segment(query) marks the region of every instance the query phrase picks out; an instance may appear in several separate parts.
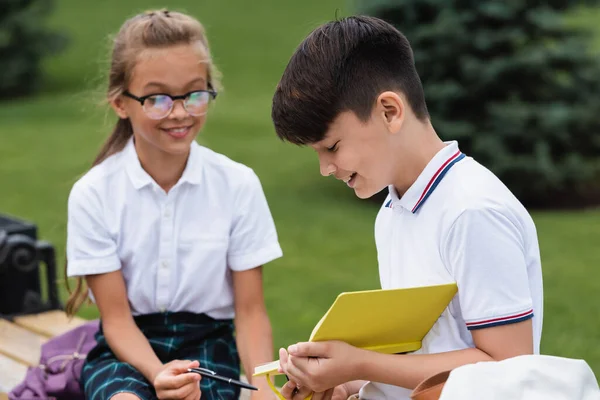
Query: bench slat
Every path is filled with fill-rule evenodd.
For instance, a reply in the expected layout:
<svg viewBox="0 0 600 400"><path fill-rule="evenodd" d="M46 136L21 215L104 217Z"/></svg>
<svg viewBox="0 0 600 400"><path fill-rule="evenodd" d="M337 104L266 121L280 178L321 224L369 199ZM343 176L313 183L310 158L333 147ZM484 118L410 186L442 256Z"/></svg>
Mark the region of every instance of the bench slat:
<svg viewBox="0 0 600 400"><path fill-rule="evenodd" d="M70 320L64 312L59 310L55 310L38 314L28 315L17 317L14 318L14 323L29 330L50 338L60 335L87 322L86 320L76 317L74 317Z"/></svg>
<svg viewBox="0 0 600 400"><path fill-rule="evenodd" d="M16 361L3 355L0 355L0 400L2 399L2 392L6 393L10 392L13 388L22 382L25 377L27 370L27 366Z"/></svg>
<svg viewBox="0 0 600 400"><path fill-rule="evenodd" d="M36 365L39 361L41 350L41 345L48 339L30 331L6 320L0 320L0 353L27 365Z"/></svg>

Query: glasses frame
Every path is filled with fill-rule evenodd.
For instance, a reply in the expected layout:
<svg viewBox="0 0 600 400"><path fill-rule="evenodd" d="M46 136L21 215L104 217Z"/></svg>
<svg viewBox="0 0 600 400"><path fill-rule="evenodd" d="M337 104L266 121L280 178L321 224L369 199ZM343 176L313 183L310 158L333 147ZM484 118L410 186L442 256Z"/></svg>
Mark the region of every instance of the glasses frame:
<svg viewBox="0 0 600 400"><path fill-rule="evenodd" d="M143 109L144 103L147 99L151 97L160 95L165 96L171 98L172 104L168 112L162 117L156 119L161 119L165 118L170 115L177 100L183 100L183 104L184 108L190 115L197 116L206 115L204 114L196 115L189 112L186 107L185 101L191 94L200 92L209 94L209 99L216 99L218 93L210 87L209 89L197 90L191 91L183 95L175 96L165 93L154 93L147 95L139 97L134 95L126 89L123 93L123 95L132 99L140 103ZM148 114L144 108L144 112L148 115Z"/></svg>

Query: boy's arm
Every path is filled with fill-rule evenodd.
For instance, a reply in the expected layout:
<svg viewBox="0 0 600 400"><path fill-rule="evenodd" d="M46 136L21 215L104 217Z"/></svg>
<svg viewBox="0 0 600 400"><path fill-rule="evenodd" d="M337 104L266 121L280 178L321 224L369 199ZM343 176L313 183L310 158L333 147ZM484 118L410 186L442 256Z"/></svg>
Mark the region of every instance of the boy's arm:
<svg viewBox="0 0 600 400"><path fill-rule="evenodd" d="M365 379L410 388L431 375L466 364L480 361L499 360L522 354L530 354L535 351L533 322L533 301L529 283L525 243L536 238L525 238L526 233L515 223L510 213L503 209L491 208L466 209L449 228L445 240L441 245L440 252L445 265L458 284L458 296L461 316L472 335L475 348L436 354L385 355L359 350L339 342L301 344L297 347L291 346L289 361L284 369L288 375L301 385L307 385L314 389L326 389L330 386L356 379Z"/></svg>
<svg viewBox="0 0 600 400"><path fill-rule="evenodd" d="M346 382L356 380L368 380L413 389L426 378L444 371L453 369L462 365L483 361L500 360L533 352L532 333L532 320L473 331L473 337L476 347L467 349L434 354L416 354L390 355L359 349L342 342L313 342L299 343L289 348L289 356L283 368L284 372L295 382L319 392Z"/></svg>
<svg viewBox="0 0 600 400"><path fill-rule="evenodd" d="M423 380L437 373L453 369L462 365L483 361L498 361L520 355L533 354L532 329L532 319L522 322L485 329L473 332L473 337L476 347L468 349L435 354L384 355L372 352L365 352L359 370L364 370L363 379L414 389Z"/></svg>
<svg viewBox="0 0 600 400"><path fill-rule="evenodd" d="M233 282L235 305L235 314L236 338L241 360L247 379L254 385L259 387L259 391L253 393L253 398L272 396L272 392L264 378L253 380L252 375L256 366L263 363L272 362L273 356L272 332L263 297L262 266L248 270L242 271L233 271Z"/></svg>

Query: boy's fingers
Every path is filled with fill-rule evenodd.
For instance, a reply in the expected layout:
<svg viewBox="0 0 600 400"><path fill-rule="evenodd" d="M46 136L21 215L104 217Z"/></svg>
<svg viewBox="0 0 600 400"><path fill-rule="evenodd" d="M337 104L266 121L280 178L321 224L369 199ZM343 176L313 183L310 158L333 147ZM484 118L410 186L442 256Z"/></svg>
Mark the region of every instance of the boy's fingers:
<svg viewBox="0 0 600 400"><path fill-rule="evenodd" d="M280 373L284 373L285 372L285 368L288 360L288 356L287 352L284 348L280 348L279 353L279 357L280 365L278 369L279 374Z"/></svg>
<svg viewBox="0 0 600 400"><path fill-rule="evenodd" d="M301 387L293 396L293 400L304 400L312 393L314 392L307 387Z"/></svg>
<svg viewBox="0 0 600 400"><path fill-rule="evenodd" d="M283 385L281 389L281 393L284 398L289 400L293 398L292 397L293 393L296 388L296 384L292 381L289 381Z"/></svg>
<svg viewBox="0 0 600 400"><path fill-rule="evenodd" d="M333 396L334 388L327 390L324 395L324 400L333 400Z"/></svg>
<svg viewBox="0 0 600 400"><path fill-rule="evenodd" d="M302 369L298 368L294 363L294 359L290 357L290 362L288 362L286 372L289 380L294 382L296 386L305 386L306 379L306 375Z"/></svg>
<svg viewBox="0 0 600 400"><path fill-rule="evenodd" d="M288 400L304 400L313 392L307 387L303 387L299 389L295 381L289 381L281 388L281 393L284 398Z"/></svg>
<svg viewBox="0 0 600 400"><path fill-rule="evenodd" d="M314 359L310 359L305 357L290 356L288 361L287 366L288 375L293 375L297 381L301 381L300 377L304 377L308 373L310 368L309 364L312 360L314 363Z"/></svg>
<svg viewBox="0 0 600 400"><path fill-rule="evenodd" d="M288 349L289 354L293 356L300 357L314 357L329 358L330 352L330 347L327 342L304 342L291 345Z"/></svg>
<svg viewBox="0 0 600 400"><path fill-rule="evenodd" d="M280 348L279 351L280 363L284 363L287 362L288 356L288 354L285 348Z"/></svg>
<svg viewBox="0 0 600 400"><path fill-rule="evenodd" d="M332 395L333 393L333 389L326 390L328 391L318 393L314 393L312 397L312 400L331 400L333 399ZM342 399L345 400L347 400L347 398Z"/></svg>

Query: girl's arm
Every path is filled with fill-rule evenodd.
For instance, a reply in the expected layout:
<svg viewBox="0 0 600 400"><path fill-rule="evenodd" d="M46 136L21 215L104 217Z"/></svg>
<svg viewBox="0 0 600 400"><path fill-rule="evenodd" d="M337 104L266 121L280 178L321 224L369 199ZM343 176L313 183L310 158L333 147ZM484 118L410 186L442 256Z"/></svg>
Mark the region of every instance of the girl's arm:
<svg viewBox="0 0 600 400"><path fill-rule="evenodd" d="M260 398L273 398L272 392L264 378L253 380L252 375L256 365L273 361L273 348L271 327L264 302L262 276L262 266L248 270L242 271L233 271L233 282L235 305L235 314L236 340L245 374L250 383L258 387L259 391L253 393L253 399Z"/></svg>
<svg viewBox="0 0 600 400"><path fill-rule="evenodd" d="M154 385L159 398L185 398L195 391L199 391L199 374L182 374L189 365L198 366L197 362L193 363L187 362L185 366L181 361L174 362L164 365L155 354L148 341L136 324L132 317L122 273L118 271L95 275L86 275L86 281L93 294L101 315L103 332L109 346L118 359L131 365L141 373L150 382Z"/></svg>
<svg viewBox="0 0 600 400"><path fill-rule="evenodd" d="M125 284L121 271L116 271L102 274L86 276L86 281L93 294L100 312L104 334L109 346L119 360L130 364L143 374L152 383L156 375L162 369L163 365L154 352L146 338L134 322L127 297Z"/></svg>

